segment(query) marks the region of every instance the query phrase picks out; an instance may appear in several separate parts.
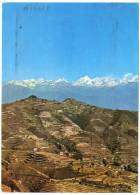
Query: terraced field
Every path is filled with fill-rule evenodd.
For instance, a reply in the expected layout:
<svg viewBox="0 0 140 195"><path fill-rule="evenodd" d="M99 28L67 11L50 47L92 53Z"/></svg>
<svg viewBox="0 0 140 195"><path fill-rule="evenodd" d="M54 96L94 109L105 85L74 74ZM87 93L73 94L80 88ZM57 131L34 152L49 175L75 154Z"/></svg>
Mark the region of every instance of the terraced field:
<svg viewBox="0 0 140 195"><path fill-rule="evenodd" d="M67 99L63 102L50 101L31 96L31 97L9 104L3 105L2 112L2 191L9 191L32 192L137 192L138 167L137 162L138 140L138 119L137 112L132 112L126 111L105 109L92 106L77 101L73 99Z"/></svg>

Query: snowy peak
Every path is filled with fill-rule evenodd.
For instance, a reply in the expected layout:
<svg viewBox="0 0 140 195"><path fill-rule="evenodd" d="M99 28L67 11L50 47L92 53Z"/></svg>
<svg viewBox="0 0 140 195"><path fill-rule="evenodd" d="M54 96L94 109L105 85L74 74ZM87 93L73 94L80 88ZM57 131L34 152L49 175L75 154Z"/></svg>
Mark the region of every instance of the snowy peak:
<svg viewBox="0 0 140 195"><path fill-rule="evenodd" d="M85 76L83 77L82 77L78 80L74 82L74 85L77 86L87 86L85 85L89 86L93 86L93 84L92 80L89 76Z"/></svg>
<svg viewBox="0 0 140 195"><path fill-rule="evenodd" d="M68 84L69 82L67 80L63 79L53 80L37 79L30 79L28 80L14 80L8 81L8 84L15 85L19 86L26 87L33 89L40 86L42 87L49 86L54 86L62 84L65 85L63 84Z"/></svg>
<svg viewBox="0 0 140 195"><path fill-rule="evenodd" d="M47 81L43 80L45 79L40 79L34 80L36 79L32 79L28 80L14 80L8 81L8 84L16 85L19 86L33 88L37 86L35 85L41 84Z"/></svg>
<svg viewBox="0 0 140 195"><path fill-rule="evenodd" d="M56 80L52 80L40 79L19 80L14 80L8 81L8 84L20 86L27 87L33 89L37 87L44 87L48 86L52 87L63 86L75 86L92 87L112 87L120 85L125 85L129 83L139 82L138 81L138 75L133 75L132 73L128 73L126 74L120 78L116 78L109 76L101 77L97 77L91 78L88 76L81 77L81 78L76 81L72 82L70 82L62 78Z"/></svg>
<svg viewBox="0 0 140 195"><path fill-rule="evenodd" d="M138 75L134 75L130 73L125 74L122 78L115 78L110 76L102 77L97 77L91 78L88 76L81 77L80 79L75 82L74 83L75 86L79 86L96 87L113 87L119 85L131 83L136 82L138 82Z"/></svg>

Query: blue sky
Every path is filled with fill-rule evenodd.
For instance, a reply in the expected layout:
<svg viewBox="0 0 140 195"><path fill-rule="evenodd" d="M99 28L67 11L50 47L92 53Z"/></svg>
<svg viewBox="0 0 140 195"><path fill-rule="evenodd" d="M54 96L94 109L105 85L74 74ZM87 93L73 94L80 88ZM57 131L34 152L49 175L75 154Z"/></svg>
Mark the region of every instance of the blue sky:
<svg viewBox="0 0 140 195"><path fill-rule="evenodd" d="M112 76L119 77L129 72L134 74L138 74L138 4L134 3L129 4L99 3L78 4L74 3L69 4L67 3L47 3L43 4L19 3L5 3L3 6L3 57L2 61L3 65L3 80L18 80L36 78L54 79L63 78L71 81L83 76L87 75L91 77L100 76ZM17 69L15 72L15 54L17 50ZM18 21L16 26L16 13L17 14ZM14 45L17 40L17 47ZM16 34L18 34L15 40Z"/></svg>

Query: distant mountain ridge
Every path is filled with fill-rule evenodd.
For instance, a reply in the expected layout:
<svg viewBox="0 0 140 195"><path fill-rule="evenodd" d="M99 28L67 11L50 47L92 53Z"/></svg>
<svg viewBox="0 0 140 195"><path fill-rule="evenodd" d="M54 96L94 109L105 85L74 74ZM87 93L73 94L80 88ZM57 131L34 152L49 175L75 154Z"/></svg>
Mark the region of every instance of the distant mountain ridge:
<svg viewBox="0 0 140 195"><path fill-rule="evenodd" d="M74 98L87 103L101 107L109 108L114 109L138 110L138 75L133 75L129 73L120 78L121 79L110 77L100 77L90 78L89 76L85 76L74 82L70 82L64 79L52 80L39 79L21 80L15 80L9 81L5 84L3 84L3 89L2 102L7 103L22 99L27 97L31 95L35 95L39 97L51 100L56 99L54 100L62 101L67 98Z"/></svg>
<svg viewBox="0 0 140 195"><path fill-rule="evenodd" d="M71 82L68 81L62 78L55 80L48 80L40 78L41 79L37 79L21 80L12 80L7 82L7 84L11 84L25 87L34 88L38 86L46 86L44 85L54 86L59 84L63 84L75 86L79 86L94 87L112 87L120 85L124 85L130 83L138 82L138 75L134 75L130 73L126 73L122 78L116 78L109 76L101 77L97 77L91 78L88 76L84 76L75 81Z"/></svg>

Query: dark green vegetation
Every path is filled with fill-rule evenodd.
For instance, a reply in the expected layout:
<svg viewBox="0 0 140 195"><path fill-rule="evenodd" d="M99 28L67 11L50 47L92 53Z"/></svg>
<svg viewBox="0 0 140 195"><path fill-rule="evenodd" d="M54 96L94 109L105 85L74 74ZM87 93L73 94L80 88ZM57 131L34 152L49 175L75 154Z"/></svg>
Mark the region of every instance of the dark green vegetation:
<svg viewBox="0 0 140 195"><path fill-rule="evenodd" d="M138 119L137 112L131 112L123 110L118 110L104 109L89 105L69 98L63 102L51 101L40 99L35 96L30 97L14 103L3 105L2 112L2 183L3 189L8 189L13 191L32 192L137 192L137 173L138 169L137 165L138 135Z"/></svg>

